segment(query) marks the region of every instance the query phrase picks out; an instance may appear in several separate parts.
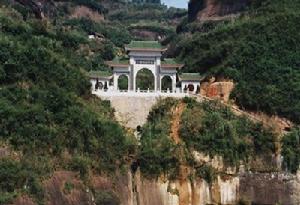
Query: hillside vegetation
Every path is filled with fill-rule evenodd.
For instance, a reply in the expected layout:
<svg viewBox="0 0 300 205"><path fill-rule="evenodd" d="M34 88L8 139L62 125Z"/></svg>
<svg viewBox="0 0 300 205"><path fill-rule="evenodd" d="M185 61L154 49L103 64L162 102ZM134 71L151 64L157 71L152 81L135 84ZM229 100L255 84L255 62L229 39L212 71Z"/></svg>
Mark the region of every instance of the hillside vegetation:
<svg viewBox="0 0 300 205"><path fill-rule="evenodd" d="M89 186L90 175L94 173L112 175L128 165L128 156L135 156L135 142L132 138L114 119L114 112L109 103L95 98L90 95L90 84L86 75L86 71L93 70L107 70L104 61L113 59L115 55L122 53L122 47L133 39L130 33L132 29L150 30L165 36L175 31L175 26L168 25L168 21L176 17L177 13L183 13L179 10L168 10L165 6L155 5L148 5L146 14L143 5L136 5L126 4L121 1L110 2L106 1L78 1L42 2L40 10L35 10L30 3L22 5L8 0L1 0L0 17L0 145L1 151L6 150L0 157L0 204L7 204L12 202L20 196L28 195L39 204L46 204L46 199L43 181L49 178L56 170L68 170L78 172L82 180ZM104 192L92 191L99 204L106 203L118 204L116 196L108 190ZM73 17L75 10L81 6L87 7L92 17ZM96 34L97 38L93 40L88 39L88 34ZM72 185L67 183L67 190L72 189ZM45 18L41 19L35 18L44 16L38 12L43 12ZM105 20L99 20L100 16L105 16ZM148 19L150 13L154 18ZM34 5L39 5L37 0ZM161 23L167 25L161 27Z"/></svg>
<svg viewBox="0 0 300 205"><path fill-rule="evenodd" d="M234 91L231 96L240 107L256 111L262 111L269 114L276 114L290 119L295 122L300 123L300 72L299 68L300 62L300 1L288 0L264 0L257 4L257 2L239 17L232 20L204 22L187 24L183 23L180 29L183 33L176 37L177 53L180 59L185 62L187 71L199 72L208 76L216 76L219 78L229 78L234 80L237 84Z"/></svg>
<svg viewBox="0 0 300 205"><path fill-rule="evenodd" d="M272 156L275 152L275 145L276 135L270 129L264 128L261 124L252 122L245 117L238 117L227 107L216 102L207 102L199 103L191 99L186 98L181 101L180 100L168 99L160 101L152 110L149 115L147 123L143 127L141 133L141 149L138 158L138 162L144 175L150 177L158 177L163 174L171 179L173 179L179 176L181 166L188 166L191 170L191 177L201 177L212 183L215 173L223 173L226 168L232 166L239 166L242 162L248 170L265 171L276 170L275 164L272 163ZM180 121L179 136L182 141L177 144L170 136L171 130L172 114L179 103L185 104L185 108L182 114ZM224 170L218 170L207 163L200 163L193 154L195 151L211 157L218 156L222 157L225 165Z"/></svg>
<svg viewBox="0 0 300 205"><path fill-rule="evenodd" d="M129 153L132 143L124 130L114 119L113 112L108 102L97 100L89 94L90 84L84 72L87 61L84 57L76 52L80 45L90 46L89 42L75 31L62 32L51 25L33 19L25 21L19 13L12 9L0 8L0 15L0 128L0 146L12 153L0 157L0 204L8 203L21 194L26 193L35 198L40 205L44 202L44 193L42 188L41 181L51 174L54 170L61 169L78 171L83 179L87 179L89 172L94 171L101 173L112 173L126 164L124 159Z"/></svg>

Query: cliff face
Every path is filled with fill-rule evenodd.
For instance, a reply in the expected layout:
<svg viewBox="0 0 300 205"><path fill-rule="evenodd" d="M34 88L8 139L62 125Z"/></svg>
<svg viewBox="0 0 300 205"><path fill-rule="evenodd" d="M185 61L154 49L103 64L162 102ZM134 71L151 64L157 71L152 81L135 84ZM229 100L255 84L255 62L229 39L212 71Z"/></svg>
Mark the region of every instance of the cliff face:
<svg viewBox="0 0 300 205"><path fill-rule="evenodd" d="M48 2L47 1L41 0L15 0L15 1L32 10L33 13L35 14L36 18L44 18L43 6L43 5ZM51 2L50 0L49 2Z"/></svg>
<svg viewBox="0 0 300 205"><path fill-rule="evenodd" d="M130 172L126 175L116 177L112 183L112 180L104 177L93 177L93 186L94 190L113 190L118 197L121 205L194 205L217 204L225 205L232 204L236 204L242 201L246 204L272 204L298 205L300 201L298 193L300 192L300 174L296 175L281 173L243 173L235 175L219 176L212 184L208 184L205 180L199 179L190 180L186 179L171 181L159 179L157 180L151 180L143 178L138 171L134 176ZM45 187L47 198L47 205L61 205L59 204L70 205L77 204L88 205L94 203L94 195L76 178L74 173L68 172L56 172L53 177L45 182ZM25 196L17 199L14 205L36 205L31 199ZM66 183L72 183L72 188L70 191L66 187Z"/></svg>
<svg viewBox="0 0 300 205"><path fill-rule="evenodd" d="M208 20L212 20L229 15L235 14L239 12L244 10L251 2L251 0L240 0L236 1L230 0L191 0L189 4L188 18L190 22L196 20L201 20L199 21Z"/></svg>

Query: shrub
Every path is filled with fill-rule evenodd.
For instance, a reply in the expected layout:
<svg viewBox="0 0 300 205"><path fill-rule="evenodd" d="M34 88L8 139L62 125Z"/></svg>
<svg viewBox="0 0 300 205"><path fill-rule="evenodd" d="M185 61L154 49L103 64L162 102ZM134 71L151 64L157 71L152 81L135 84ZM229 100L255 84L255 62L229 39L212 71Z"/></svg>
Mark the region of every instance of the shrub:
<svg viewBox="0 0 300 205"><path fill-rule="evenodd" d="M63 192L66 194L70 194L74 188L74 184L70 182L65 182Z"/></svg>
<svg viewBox="0 0 300 205"><path fill-rule="evenodd" d="M103 191L99 192L96 192L95 197L95 201L96 205L120 205L120 201L119 199L113 192L109 191Z"/></svg>
<svg viewBox="0 0 300 205"><path fill-rule="evenodd" d="M90 165L90 159L83 156L77 156L73 157L71 162L70 165L69 164L71 170L79 172L81 178L85 180L87 179L89 175Z"/></svg>
<svg viewBox="0 0 300 205"><path fill-rule="evenodd" d="M149 114L147 123L142 127L141 148L139 151L138 162L139 165L143 174L148 177L159 177L163 173L170 178L178 175L179 167L179 150L175 143L171 140L169 136L170 132L171 110L178 102L178 101L171 98L167 98L167 99L159 101L152 109Z"/></svg>
<svg viewBox="0 0 300 205"><path fill-rule="evenodd" d="M0 188L1 192L9 192L11 193L21 188L25 185L26 181L26 172L24 172L20 163L9 159L1 159L0 162Z"/></svg>
<svg viewBox="0 0 300 205"><path fill-rule="evenodd" d="M292 132L284 136L283 140L282 141L283 145L282 146L282 153L284 160L283 166L293 173L296 173L299 168L300 162L300 128L295 128Z"/></svg>
<svg viewBox="0 0 300 205"><path fill-rule="evenodd" d="M212 156L217 155L223 156L224 159L228 164L235 165L241 160L248 161L251 156L256 155L270 155L275 152L274 139L274 135L269 131L263 128L261 125L253 123L244 117L238 117L233 114L230 109L216 102L205 102L203 103L193 103L193 106L188 106L182 116L180 132L180 136L191 150L195 149L196 150Z"/></svg>
<svg viewBox="0 0 300 205"><path fill-rule="evenodd" d="M28 166L28 165L25 161L21 163L17 161L11 159L7 159L3 158L5 159L0 159L0 202L4 203L8 203L20 193L23 191L25 191L40 200L43 200L44 196L44 193L41 185L39 179L40 176L36 169L32 166Z"/></svg>
<svg viewBox="0 0 300 205"><path fill-rule="evenodd" d="M199 167L196 167L196 176L201 178L205 180L208 184L212 184L217 178L217 174L216 170L212 167L207 165L203 165Z"/></svg>

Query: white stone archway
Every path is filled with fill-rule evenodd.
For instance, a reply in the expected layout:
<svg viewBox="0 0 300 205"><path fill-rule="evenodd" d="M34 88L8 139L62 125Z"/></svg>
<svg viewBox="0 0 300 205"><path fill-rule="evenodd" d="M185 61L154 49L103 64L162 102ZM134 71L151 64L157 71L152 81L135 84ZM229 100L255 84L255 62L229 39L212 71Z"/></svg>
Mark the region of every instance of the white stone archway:
<svg viewBox="0 0 300 205"><path fill-rule="evenodd" d="M160 91L164 91L162 89L162 82L165 77L169 77L171 79L172 83L171 82L171 87L170 91L172 92L176 92L176 82L177 84L176 79L176 73L174 74L162 74L160 77Z"/></svg>
<svg viewBox="0 0 300 205"><path fill-rule="evenodd" d="M139 73L140 72L144 70L147 70L151 72L153 76L154 86L154 91L157 91L157 76L155 68L150 68L142 67L140 68L134 69L133 78L133 89L135 92L138 91L139 88L137 86L137 77Z"/></svg>
<svg viewBox="0 0 300 205"><path fill-rule="evenodd" d="M114 84L113 82L114 86L114 90L119 90L119 78L122 76L126 76L128 80L128 91L130 90L130 86L131 80L130 75L129 73L125 73L119 72L121 73L115 72L113 76L113 80Z"/></svg>
<svg viewBox="0 0 300 205"><path fill-rule="evenodd" d="M117 81L117 89L120 90L125 90L129 91L130 87L130 78L129 74L120 74L119 76L118 74ZM120 89L120 82L119 82L122 77L128 78L127 79L127 88L125 89Z"/></svg>
<svg viewBox="0 0 300 205"><path fill-rule="evenodd" d="M132 41L131 43L125 46L126 56L117 57L111 61L106 62L109 67L112 68L114 81L113 86L113 90L118 91L119 89L118 80L120 76L126 74L129 82L128 91L131 93L139 92L138 85L143 88L140 89L146 89L147 83L143 84L137 82L138 75L140 71L145 69L151 71L154 78L154 88L151 88L151 92L152 91L159 94L164 94L164 92L161 92L162 86L162 80L165 76L169 76L172 80L172 85L170 88L170 92L175 93L180 93L180 88L176 89L177 79L177 70L182 68L184 64L178 64L174 59L166 58L162 58L163 54L166 50L159 42L155 41ZM144 80L147 80L146 76ZM150 82L152 87L152 82L148 81Z"/></svg>

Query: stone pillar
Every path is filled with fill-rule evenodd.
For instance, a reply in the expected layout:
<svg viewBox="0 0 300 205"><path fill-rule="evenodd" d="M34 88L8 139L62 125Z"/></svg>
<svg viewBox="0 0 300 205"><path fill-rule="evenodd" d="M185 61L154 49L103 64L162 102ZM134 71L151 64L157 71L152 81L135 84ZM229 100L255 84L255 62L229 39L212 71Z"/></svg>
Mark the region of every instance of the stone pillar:
<svg viewBox="0 0 300 205"><path fill-rule="evenodd" d="M162 80L163 76L159 76L159 91L162 91Z"/></svg>
<svg viewBox="0 0 300 205"><path fill-rule="evenodd" d="M157 65L156 74L157 72L157 78L155 79L157 82L157 88L159 92L162 90L161 85L161 81L163 76L161 76L160 71L160 65Z"/></svg>
<svg viewBox="0 0 300 205"><path fill-rule="evenodd" d="M194 89L193 94L196 94L198 83L194 83Z"/></svg>
<svg viewBox="0 0 300 205"><path fill-rule="evenodd" d="M131 81L130 74L129 74L127 75L126 75L128 79L128 90L127 91L129 92L131 88Z"/></svg>
<svg viewBox="0 0 300 205"><path fill-rule="evenodd" d="M158 76L156 72L153 73L154 77L154 90L155 92L158 91L158 86L159 74Z"/></svg>
<svg viewBox="0 0 300 205"><path fill-rule="evenodd" d="M184 92L185 83L181 82L181 90L183 94Z"/></svg>
<svg viewBox="0 0 300 205"><path fill-rule="evenodd" d="M91 89L92 87L92 91L95 91L96 81L95 79L91 79L90 81L92 85Z"/></svg>
<svg viewBox="0 0 300 205"><path fill-rule="evenodd" d="M136 92L136 77L137 73L133 70L133 91Z"/></svg>
<svg viewBox="0 0 300 205"><path fill-rule="evenodd" d="M114 90L118 90L118 79L119 75L118 77L117 73L114 73L113 77L114 79Z"/></svg>
<svg viewBox="0 0 300 205"><path fill-rule="evenodd" d="M135 85L134 75L134 71L132 63L129 68L130 74L129 72L129 77L128 81L129 85L129 89L130 91L134 91L134 86L135 88L134 83Z"/></svg>
<svg viewBox="0 0 300 205"><path fill-rule="evenodd" d="M176 91L176 82L177 84L176 79L176 75L175 73L172 77L172 92L175 93Z"/></svg>

